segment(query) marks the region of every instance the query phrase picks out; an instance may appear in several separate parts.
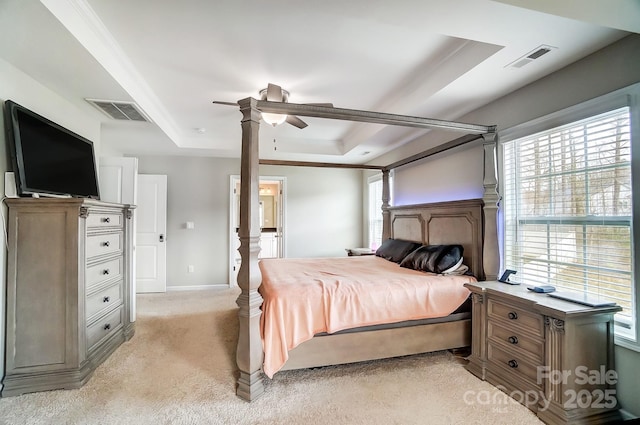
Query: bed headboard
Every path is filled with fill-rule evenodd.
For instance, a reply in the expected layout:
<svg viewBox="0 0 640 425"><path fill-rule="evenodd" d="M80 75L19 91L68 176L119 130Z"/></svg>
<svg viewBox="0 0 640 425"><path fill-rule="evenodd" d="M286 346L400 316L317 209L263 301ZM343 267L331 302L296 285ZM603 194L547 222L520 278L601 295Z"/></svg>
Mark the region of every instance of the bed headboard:
<svg viewBox="0 0 640 425"><path fill-rule="evenodd" d="M483 265L483 232L484 226L483 203L482 199L443 202L393 207L389 207L391 226L391 238L414 241L427 245L450 244L461 244L464 249L464 262L479 280L485 280Z"/></svg>

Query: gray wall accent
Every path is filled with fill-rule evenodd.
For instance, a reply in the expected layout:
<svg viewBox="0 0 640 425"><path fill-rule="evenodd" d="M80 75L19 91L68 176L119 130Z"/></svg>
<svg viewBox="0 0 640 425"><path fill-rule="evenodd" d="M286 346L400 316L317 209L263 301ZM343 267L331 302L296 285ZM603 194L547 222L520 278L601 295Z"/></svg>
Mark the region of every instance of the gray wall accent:
<svg viewBox="0 0 640 425"><path fill-rule="evenodd" d="M167 287L213 285L228 284L228 260L229 244L228 239L230 175L239 173L240 163L238 159L191 157L139 156L138 169L139 174L160 174L167 175ZM186 229L186 221L194 222L194 230ZM194 273L188 273L188 265L194 265Z"/></svg>
<svg viewBox="0 0 640 425"><path fill-rule="evenodd" d="M196 157L180 157L144 156L139 158L139 174L164 174L168 176L167 246L167 285L174 288L196 286L228 284L229 250L229 202L230 176L240 174L240 161L236 159ZM294 167L261 166L260 173L264 176L286 176L287 195L286 216L287 235L285 240L288 257L306 257L345 256L345 248L360 246L362 242L362 194L361 171ZM184 224L192 220L195 224L195 230L187 230ZM194 265L195 273L188 273L188 265Z"/></svg>

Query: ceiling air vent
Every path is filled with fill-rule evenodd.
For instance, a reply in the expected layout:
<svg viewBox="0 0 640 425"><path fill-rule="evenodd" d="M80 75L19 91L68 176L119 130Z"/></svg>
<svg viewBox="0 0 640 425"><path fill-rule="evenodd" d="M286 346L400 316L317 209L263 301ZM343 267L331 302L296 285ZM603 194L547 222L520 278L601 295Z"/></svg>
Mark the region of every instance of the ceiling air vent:
<svg viewBox="0 0 640 425"><path fill-rule="evenodd" d="M150 122L152 121L146 113L134 102L120 101L116 101L93 99L84 99L90 103L106 115L113 119L120 120Z"/></svg>
<svg viewBox="0 0 640 425"><path fill-rule="evenodd" d="M545 45L540 46L512 62L505 67L510 68L514 68L519 69L557 48Z"/></svg>

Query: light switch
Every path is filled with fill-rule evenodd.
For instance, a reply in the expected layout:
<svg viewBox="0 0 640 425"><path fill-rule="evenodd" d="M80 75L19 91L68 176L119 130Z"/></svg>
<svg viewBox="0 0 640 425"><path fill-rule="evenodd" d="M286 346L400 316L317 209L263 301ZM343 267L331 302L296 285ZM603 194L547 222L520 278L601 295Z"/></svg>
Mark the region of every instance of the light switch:
<svg viewBox="0 0 640 425"><path fill-rule="evenodd" d="M186 223L186 229L187 229L191 230L195 228L195 226L194 222L190 221L189 221L187 222Z"/></svg>

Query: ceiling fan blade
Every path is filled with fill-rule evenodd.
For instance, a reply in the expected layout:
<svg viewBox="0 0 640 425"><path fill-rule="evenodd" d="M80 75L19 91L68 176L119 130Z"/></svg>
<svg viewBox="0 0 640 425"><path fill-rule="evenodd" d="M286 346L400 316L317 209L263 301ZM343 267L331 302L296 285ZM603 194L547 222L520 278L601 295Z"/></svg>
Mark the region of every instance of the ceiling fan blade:
<svg viewBox="0 0 640 425"><path fill-rule="evenodd" d="M305 105L318 106L333 107L335 106L331 103L305 103Z"/></svg>
<svg viewBox="0 0 640 425"><path fill-rule="evenodd" d="M232 106L239 106L238 104L234 102L216 101L215 100L211 103L216 104L218 104Z"/></svg>
<svg viewBox="0 0 640 425"><path fill-rule="evenodd" d="M267 89L266 101L278 102L282 102L283 100L283 91L281 87L277 85L269 83Z"/></svg>
<svg viewBox="0 0 640 425"><path fill-rule="evenodd" d="M286 122L298 128L302 129L308 126L309 125L296 116L288 115L286 119Z"/></svg>

